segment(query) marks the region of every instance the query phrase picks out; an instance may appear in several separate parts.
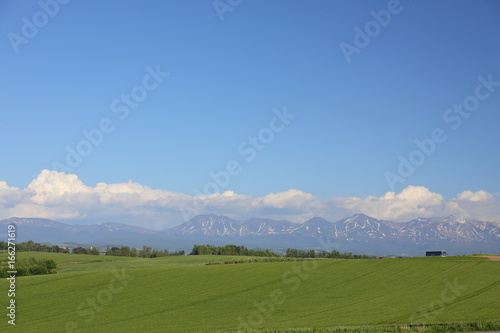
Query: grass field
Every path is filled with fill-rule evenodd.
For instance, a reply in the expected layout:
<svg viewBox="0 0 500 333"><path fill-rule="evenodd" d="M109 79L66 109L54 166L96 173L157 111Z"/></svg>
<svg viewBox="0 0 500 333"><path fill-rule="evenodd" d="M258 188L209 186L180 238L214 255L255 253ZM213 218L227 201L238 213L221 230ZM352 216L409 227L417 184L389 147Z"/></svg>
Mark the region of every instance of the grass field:
<svg viewBox="0 0 500 333"><path fill-rule="evenodd" d="M458 328L460 323L475 322L500 326L500 263L476 257L421 258L370 260L321 260L314 262L282 262L221 265L203 265L208 262L234 260L242 257L208 256L186 256L151 259L81 255L18 252L17 259L29 256L54 259L61 268L57 274L16 278L16 327L7 324L8 282L3 278L0 282L0 300L3 310L0 332L235 332L239 329L252 329L264 332L336 332L429 331L429 327L417 326L421 324L434 324L433 330L453 330L440 324L456 323Z"/></svg>

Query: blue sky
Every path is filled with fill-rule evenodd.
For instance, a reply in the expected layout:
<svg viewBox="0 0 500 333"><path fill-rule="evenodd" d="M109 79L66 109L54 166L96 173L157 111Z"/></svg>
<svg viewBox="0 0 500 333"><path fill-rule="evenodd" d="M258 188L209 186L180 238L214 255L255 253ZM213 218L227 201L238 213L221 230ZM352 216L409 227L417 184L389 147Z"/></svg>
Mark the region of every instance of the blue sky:
<svg viewBox="0 0 500 333"><path fill-rule="evenodd" d="M495 195L499 192L500 86L489 92L484 86L480 92L487 94L455 130L443 117L448 109L474 95L482 77L500 83L499 59L500 5L497 1L244 1L219 16L212 1L71 1L66 4L44 1L2 1L0 31L2 123L0 133L0 179L12 187L26 188L44 169L52 170L55 162L65 163L68 147L75 149L85 137L82 131L96 129L104 118L111 120L113 128L70 173L89 186L131 182L191 196L211 181L209 173L224 170L228 161L237 161L241 169L220 192L228 190L252 197L296 189L325 200L341 197L383 196L388 191L400 192L409 185L422 186L449 199L466 190L474 192L482 190ZM391 188L386 179L387 172L398 175L399 155L407 159L418 148L414 141L428 139L435 128L442 129L447 141L436 144L431 154ZM110 105L142 84L148 68L170 73L122 120ZM249 161L237 148L268 127L278 109L296 116ZM387 25L371 32L370 42L347 60L340 47L341 42L355 46L356 26L363 30L375 19L371 12L386 11L395 8ZM23 17L30 22L44 19L40 3L58 7L57 13L40 24L38 31L21 43L13 34L23 39Z"/></svg>

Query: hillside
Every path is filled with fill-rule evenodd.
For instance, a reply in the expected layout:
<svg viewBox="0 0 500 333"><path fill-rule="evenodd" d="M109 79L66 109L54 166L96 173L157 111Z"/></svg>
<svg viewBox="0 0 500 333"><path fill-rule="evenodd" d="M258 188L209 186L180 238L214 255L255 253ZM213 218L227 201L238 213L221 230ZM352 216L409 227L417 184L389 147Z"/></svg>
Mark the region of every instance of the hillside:
<svg viewBox="0 0 500 333"><path fill-rule="evenodd" d="M61 254L44 254L56 259L64 267L58 274L18 278L18 291L19 312L18 328L25 332L64 332L103 332L195 332L236 331L239 326L261 329L265 327L278 329L311 327L328 328L339 326L380 325L499 320L498 305L500 263L477 257L421 258L373 260L323 260L311 263L267 263L205 266L203 262L225 259L224 257L200 256L171 257L156 259L124 258L96 258L92 256ZM6 290L8 281L0 280L0 290ZM0 301L5 304L6 296L3 292ZM2 332L7 324L4 320L0 325ZM18 253L19 258L33 253ZM105 260L101 262L84 262L87 260Z"/></svg>

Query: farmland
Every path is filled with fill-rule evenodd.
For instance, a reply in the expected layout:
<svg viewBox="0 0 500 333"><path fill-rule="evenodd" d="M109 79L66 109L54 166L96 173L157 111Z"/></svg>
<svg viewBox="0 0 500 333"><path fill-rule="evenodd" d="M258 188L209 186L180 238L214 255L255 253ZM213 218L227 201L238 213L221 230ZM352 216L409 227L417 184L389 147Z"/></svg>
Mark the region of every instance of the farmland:
<svg viewBox="0 0 500 333"><path fill-rule="evenodd" d="M18 252L18 258L31 257L54 259L60 268L57 274L25 277L18 277L16 292L17 311L16 326L8 325L5 317L0 324L0 331L40 332L229 332L246 329L274 331L293 332L309 329L333 329L339 327L368 327L375 328L407 325L476 322L499 324L500 263L479 257L422 258L357 260L325 259L316 261L247 263L227 265L205 265L205 263L231 261L242 257L214 256L183 256L152 259L48 253ZM0 302L7 305L8 282L4 278L0 282Z"/></svg>

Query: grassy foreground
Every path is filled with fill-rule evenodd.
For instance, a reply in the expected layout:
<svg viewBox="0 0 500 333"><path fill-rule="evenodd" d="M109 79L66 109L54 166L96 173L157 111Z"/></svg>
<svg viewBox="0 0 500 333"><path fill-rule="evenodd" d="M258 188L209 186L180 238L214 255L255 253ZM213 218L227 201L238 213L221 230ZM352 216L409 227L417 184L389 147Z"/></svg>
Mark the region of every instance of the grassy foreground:
<svg viewBox="0 0 500 333"><path fill-rule="evenodd" d="M266 332L406 332L487 330L500 328L500 279L500 262L488 261L484 258L463 257L367 260L321 260L313 262L277 262L224 265L203 265L209 262L235 260L242 257L194 256L170 257L151 259L44 253L17 253L18 258L29 256L54 259L61 268L57 274L40 276L18 277L16 283L16 326L7 324L8 280L0 279L1 332L235 332L239 330Z"/></svg>

